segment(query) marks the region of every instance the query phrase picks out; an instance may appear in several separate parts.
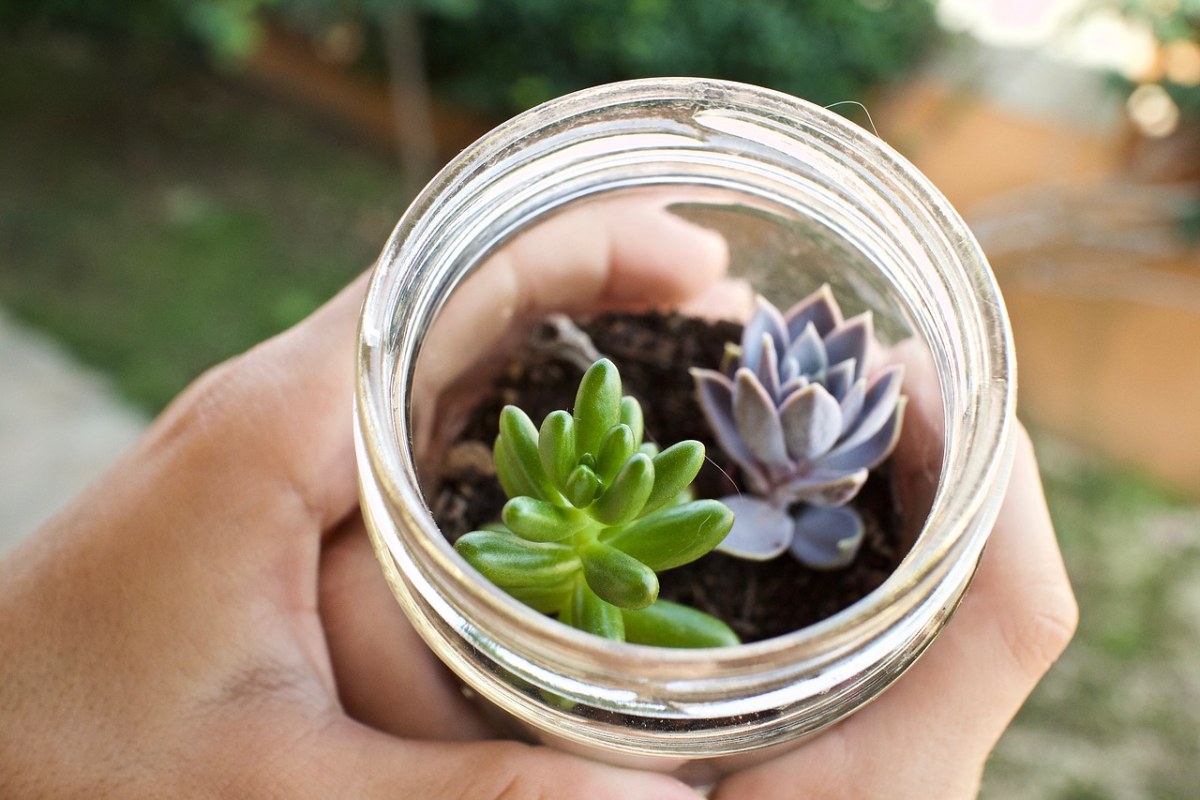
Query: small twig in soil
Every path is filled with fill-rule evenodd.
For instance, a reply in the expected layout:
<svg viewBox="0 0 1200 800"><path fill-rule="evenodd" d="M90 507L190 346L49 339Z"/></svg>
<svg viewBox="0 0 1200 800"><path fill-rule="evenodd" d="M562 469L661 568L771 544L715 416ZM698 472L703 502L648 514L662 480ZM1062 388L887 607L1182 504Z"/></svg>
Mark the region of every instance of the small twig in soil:
<svg viewBox="0 0 1200 800"><path fill-rule="evenodd" d="M544 321L535 341L535 348L548 351L559 358L578 367L585 371L604 356L596 347L589 335L575 324L569 317L563 314L550 314Z"/></svg>

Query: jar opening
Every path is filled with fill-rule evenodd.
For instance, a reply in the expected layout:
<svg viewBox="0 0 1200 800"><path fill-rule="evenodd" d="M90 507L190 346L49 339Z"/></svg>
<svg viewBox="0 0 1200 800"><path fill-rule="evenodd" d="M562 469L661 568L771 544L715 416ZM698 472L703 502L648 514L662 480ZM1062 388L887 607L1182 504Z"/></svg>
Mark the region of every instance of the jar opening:
<svg viewBox="0 0 1200 800"><path fill-rule="evenodd" d="M475 689L522 720L578 741L604 739L604 746L632 752L734 752L810 732L844 715L892 681L927 645L965 589L992 520L1007 470L1013 398L1011 347L1003 307L986 263L962 221L927 182L889 148L831 113L766 90L712 81L679 79L624 83L555 100L501 127L465 152L433 182L398 226L373 277L362 324L357 425L368 521L395 593L432 647ZM467 411L528 330L551 309L586 318L611 305L609 274L587 260L589 243L610 259L624 235L656 236L654 224L691 226L726 242L731 285L748 285L783 307L827 282L849 316L870 309L887 357L902 358L917 385L904 427L923 434L909 443L911 470L897 475L909 552L894 574L860 601L818 624L767 641L712 651L670 651L604 642L562 627L475 580L432 521L438 455L462 429ZM628 307L659 305L652 280L623 300ZM530 275L514 269L514 258L538 266ZM691 276L695 263L679 265L672 279ZM546 701L547 693L568 700L567 706Z"/></svg>

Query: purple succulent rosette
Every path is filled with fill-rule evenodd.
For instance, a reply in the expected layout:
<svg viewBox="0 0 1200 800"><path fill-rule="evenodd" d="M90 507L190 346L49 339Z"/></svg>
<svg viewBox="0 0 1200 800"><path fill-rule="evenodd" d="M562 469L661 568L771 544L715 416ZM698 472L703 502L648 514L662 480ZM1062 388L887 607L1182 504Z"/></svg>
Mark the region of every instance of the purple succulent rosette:
<svg viewBox="0 0 1200 800"><path fill-rule="evenodd" d="M845 506L863 486L869 471L889 456L899 437L906 398L900 394L903 371L900 365L886 367L867 377L867 352L875 345L871 312L845 319L827 284L783 314L760 296L757 311L744 328L739 350L730 346L730 356L722 370L692 369L699 402L721 448L741 466L749 492L721 499L737 515L732 530L718 549L746 559L768 560L789 549L803 563L818 570L846 567L857 554L865 530L856 511Z"/></svg>

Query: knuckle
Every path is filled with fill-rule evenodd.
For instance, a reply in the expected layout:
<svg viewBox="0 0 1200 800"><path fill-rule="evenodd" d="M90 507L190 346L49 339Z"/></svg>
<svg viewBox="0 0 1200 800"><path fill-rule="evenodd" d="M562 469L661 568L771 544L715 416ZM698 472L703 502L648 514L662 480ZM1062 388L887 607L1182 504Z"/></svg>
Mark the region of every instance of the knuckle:
<svg viewBox="0 0 1200 800"><path fill-rule="evenodd" d="M1004 646L1019 670L1024 674L1039 678L1059 658L1073 637L1078 623L1078 606L1073 594L1064 580L1035 587L1027 591L1019 613L1006 616L1001 630Z"/></svg>
<svg viewBox="0 0 1200 800"><path fill-rule="evenodd" d="M248 390L247 359L245 355L235 357L210 368L194 381L177 399L166 413L167 433L170 438L182 437L195 433L205 434L215 427L224 426L240 418L238 410L245 406L243 400Z"/></svg>
<svg viewBox="0 0 1200 800"><path fill-rule="evenodd" d="M569 759L561 758L555 753L513 742L509 743L493 743L489 760L493 768L480 774L482 785L478 785L464 797L492 800L552 800L563 796L562 788L570 786L574 796L596 798L602 796L589 790L586 778Z"/></svg>
<svg viewBox="0 0 1200 800"><path fill-rule="evenodd" d="M539 764L532 763L523 749L500 762L504 765L499 772L492 776L493 781L489 791L482 795L492 800L549 800L550 794L546 781Z"/></svg>
<svg viewBox="0 0 1200 800"><path fill-rule="evenodd" d="M262 428L271 422L270 398L264 396L264 388L271 385L272 360L259 356L259 350L255 349L226 360L206 370L168 407L160 422L159 439L161 443L209 446L221 438L242 437L254 438L261 435Z"/></svg>

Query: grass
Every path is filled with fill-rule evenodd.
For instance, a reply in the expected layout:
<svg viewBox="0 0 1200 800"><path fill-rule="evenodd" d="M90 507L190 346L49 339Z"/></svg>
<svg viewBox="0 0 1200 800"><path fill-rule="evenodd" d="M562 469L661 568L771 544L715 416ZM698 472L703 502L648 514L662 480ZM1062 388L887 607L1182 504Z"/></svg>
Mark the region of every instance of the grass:
<svg viewBox="0 0 1200 800"><path fill-rule="evenodd" d="M6 109L0 129L0 303L19 317L53 333L84 361L111 373L127 399L150 412L161 407L201 370L298 321L372 261L406 204L400 172L382 156L316 131L310 120L192 67L153 62L82 39L62 37L0 45L0 108Z"/></svg>
<svg viewBox="0 0 1200 800"><path fill-rule="evenodd" d="M987 770L983 800L1034 798L1045 800L1182 800L1195 797L1200 781L1200 571L1200 508L1188 505L1142 476L1104 463L1045 435L1039 437L1039 452L1049 503L1081 610L1079 633L1060 662L1039 686L997 748Z"/></svg>
<svg viewBox="0 0 1200 800"><path fill-rule="evenodd" d="M76 39L58 39L0 45L0 305L53 334L85 361L111 374L128 401L154 412L202 369L297 321L372 260L405 204L400 173L384 158L315 128L310 120L189 67L153 64ZM1168 800L1194 797L1200 776L1200 513L1138 475L1115 469L1043 436L1040 447L1050 502L1082 610L1079 636L1018 717L988 766L984 800Z"/></svg>

